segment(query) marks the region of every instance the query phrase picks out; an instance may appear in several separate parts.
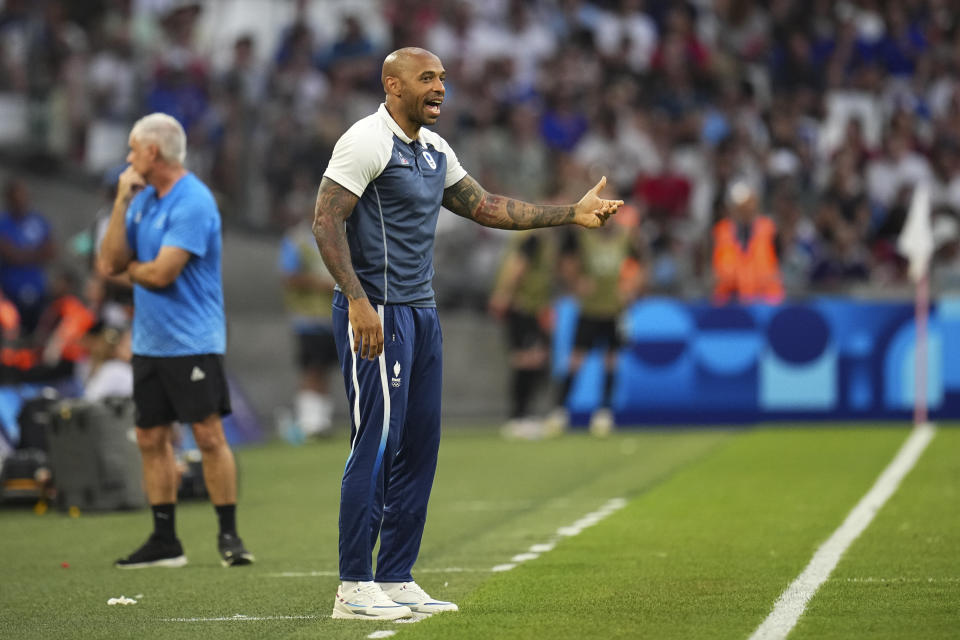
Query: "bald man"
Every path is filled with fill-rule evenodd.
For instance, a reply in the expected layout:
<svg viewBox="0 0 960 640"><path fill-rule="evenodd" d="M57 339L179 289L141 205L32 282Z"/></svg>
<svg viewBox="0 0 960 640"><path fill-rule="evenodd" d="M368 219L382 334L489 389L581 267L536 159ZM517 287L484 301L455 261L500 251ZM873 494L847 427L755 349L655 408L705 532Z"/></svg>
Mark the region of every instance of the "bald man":
<svg viewBox="0 0 960 640"><path fill-rule="evenodd" d="M523 229L570 224L599 228L623 203L599 198L605 177L575 205L538 205L487 193L460 165L454 152L440 136L422 127L436 123L444 101L446 72L436 55L415 47L392 52L384 61L382 79L386 99L377 112L358 121L339 139L319 187L313 229L323 260L337 283L333 304L334 333L349 404L352 425L350 447L341 485L339 561L340 583L334 602L334 619L392 619L457 610L457 605L432 598L413 580L412 571L419 551L437 460L441 426L442 339L432 284L434 234L441 205L456 214L492 228ZM379 536L380 543L375 582L371 554Z"/></svg>

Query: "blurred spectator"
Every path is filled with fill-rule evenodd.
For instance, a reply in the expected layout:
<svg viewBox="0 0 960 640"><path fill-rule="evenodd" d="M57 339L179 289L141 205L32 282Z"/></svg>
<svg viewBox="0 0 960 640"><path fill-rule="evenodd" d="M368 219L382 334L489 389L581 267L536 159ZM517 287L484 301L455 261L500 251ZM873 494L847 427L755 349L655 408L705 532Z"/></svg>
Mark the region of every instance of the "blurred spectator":
<svg viewBox="0 0 960 640"><path fill-rule="evenodd" d="M558 92L548 98L548 106L541 117L540 128L541 134L546 145L552 150L562 152L569 152L573 150L589 128L589 123L586 115L573 95L565 92Z"/></svg>
<svg viewBox="0 0 960 640"><path fill-rule="evenodd" d="M869 278L870 268L869 257L863 244L859 242L856 232L849 224L841 221L832 227L832 231L824 246L811 275L811 281L826 290L837 290L840 286L860 282L866 282Z"/></svg>
<svg viewBox="0 0 960 640"><path fill-rule="evenodd" d="M941 290L960 291L960 222L955 212L947 209L941 209L934 212L932 228L933 232L935 252L933 258L931 269L931 281Z"/></svg>
<svg viewBox="0 0 960 640"><path fill-rule="evenodd" d="M45 310L38 323L36 339L42 347L40 363L51 371L51 377L66 377L72 375L77 364L88 356L88 351L84 339L87 333L96 324L96 316L77 295L78 281L76 275L70 270L62 267L57 269L52 279L51 288L52 301Z"/></svg>
<svg viewBox="0 0 960 640"><path fill-rule="evenodd" d="M256 56L256 42L253 35L246 33L237 37L233 46L233 56L229 66L220 76L218 82L221 91L237 98L246 115L255 110L266 95L266 84L267 80L265 71L258 62Z"/></svg>
<svg viewBox="0 0 960 640"><path fill-rule="evenodd" d="M380 61L374 59L376 52L373 44L365 32L361 19L356 15L344 15L341 27L341 33L338 39L332 45L329 55L322 62L322 66L341 65L348 65L358 73L372 72Z"/></svg>
<svg viewBox="0 0 960 640"><path fill-rule="evenodd" d="M729 214L715 224L713 231L714 302L721 305L735 300L740 303L764 302L771 304L779 303L784 297L776 248L776 225L771 219L760 214L756 191L744 182L736 182L729 188L727 199Z"/></svg>
<svg viewBox="0 0 960 640"><path fill-rule="evenodd" d="M131 341L131 330L101 326L98 330L91 332L87 339L90 353L90 361L83 387L83 397L92 402L114 397L133 397L133 377Z"/></svg>
<svg viewBox="0 0 960 640"><path fill-rule="evenodd" d="M606 173L613 185L659 222L649 233L662 273L688 273L678 294L695 296L710 267L704 246L734 175L753 184L764 209L783 188L796 194L795 227L806 235L825 198L838 206L841 218L870 257L872 284L904 282L888 243L902 220L900 194L921 179L933 179L934 203L960 207L957 151L960 146L960 28L944 0L832 2L828 0L731 0L672 2L661 0L438 0L390 0L380 3L323 3L324 13L308 0L283 3L283 28L274 33L243 3L178 0L70 2L7 0L0 9L0 144L9 162L26 161L32 168L97 173L114 164L134 118L155 109L174 114L188 129L192 170L213 185L228 222L281 233L289 222L287 202L297 168L320 174L340 133L382 100L378 66L385 52L410 43L425 46L439 55L448 68L446 113L439 132L462 150L464 165L500 191L530 199L556 192L550 176ZM463 248L488 251L487 230L464 228ZM824 249L834 244L825 227L815 224L809 242ZM861 281L839 275L831 289ZM814 280L795 292L815 291L822 283Z"/></svg>
<svg viewBox="0 0 960 640"><path fill-rule="evenodd" d="M607 107L600 110L596 117L597 126L580 140L575 149L575 159L593 175L599 176L603 175L607 176L618 197L623 197L629 195L638 174L656 173L660 169L659 154L649 136L643 131L635 127L633 121L612 108Z"/></svg>
<svg viewBox="0 0 960 640"><path fill-rule="evenodd" d="M22 179L16 177L9 180L5 187L6 210L0 216L0 283L4 296L16 305L20 316L22 330L28 334L33 331L47 302L47 281L44 269L56 256L56 244L53 237L50 224L45 216L31 208L29 191Z"/></svg>
<svg viewBox="0 0 960 640"><path fill-rule="evenodd" d="M807 291L810 285L815 262L821 252L821 239L817 229L810 217L806 216L795 191L788 188L782 188L773 196L771 213L777 228L778 236L780 270L785 292L789 295L801 295Z"/></svg>
<svg viewBox="0 0 960 640"><path fill-rule="evenodd" d="M656 25L652 18L644 12L644 0L618 0L615 12L604 14L597 22L594 29L594 37L599 54L609 59L622 55L630 71L637 74L643 74L648 71L658 42L658 34Z"/></svg>
<svg viewBox="0 0 960 640"><path fill-rule="evenodd" d="M899 190L905 187L911 188L919 182L928 180L931 176L930 165L926 158L911 147L911 141L907 133L891 133L887 140L882 154L869 162L866 168L866 174L868 193L871 201L874 205L886 208L892 205Z"/></svg>
<svg viewBox="0 0 960 640"><path fill-rule="evenodd" d="M82 140L85 104L83 76L80 72L80 56L86 48L86 35L78 26L68 20L63 2L52 0L39 5L39 11L29 19L25 32L27 36L26 67L27 94L31 104L29 109L30 129L34 152L44 158L48 154L75 157Z"/></svg>
<svg viewBox="0 0 960 640"><path fill-rule="evenodd" d="M551 178L551 159L539 136L537 125L537 114L532 105L525 103L508 108L506 126L496 126L491 123L478 122L474 130L465 136L461 163L492 189L509 196L539 199L547 196ZM480 102L474 108L475 113L484 111L484 103ZM490 113L492 119L496 114ZM491 112L495 107L490 105Z"/></svg>

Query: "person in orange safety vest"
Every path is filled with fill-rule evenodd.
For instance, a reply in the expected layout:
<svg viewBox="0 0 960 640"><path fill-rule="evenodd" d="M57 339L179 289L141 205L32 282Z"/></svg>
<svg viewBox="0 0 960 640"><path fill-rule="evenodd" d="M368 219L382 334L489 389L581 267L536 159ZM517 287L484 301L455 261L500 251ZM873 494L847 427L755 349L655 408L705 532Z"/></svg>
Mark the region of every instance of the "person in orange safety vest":
<svg viewBox="0 0 960 640"><path fill-rule="evenodd" d="M725 304L729 302L777 304L783 300L784 292L779 269L776 244L776 226L770 218L759 213L756 192L744 182L736 182L730 187L727 197L729 215L716 223L713 229L713 266L715 282L713 293L714 303Z"/></svg>
<svg viewBox="0 0 960 640"><path fill-rule="evenodd" d="M13 302L0 294L0 331L2 335L0 342L0 367L6 369L0 377L6 381L6 372L13 370L24 371L33 368L37 362L37 355L34 349L21 339L21 326L19 313Z"/></svg>

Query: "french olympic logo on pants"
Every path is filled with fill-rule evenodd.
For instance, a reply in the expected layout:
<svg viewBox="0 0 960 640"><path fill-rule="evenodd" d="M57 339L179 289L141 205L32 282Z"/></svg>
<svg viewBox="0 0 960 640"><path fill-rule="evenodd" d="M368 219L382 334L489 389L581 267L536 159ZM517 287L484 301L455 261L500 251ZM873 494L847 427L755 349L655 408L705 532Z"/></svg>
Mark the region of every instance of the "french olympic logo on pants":
<svg viewBox="0 0 960 640"><path fill-rule="evenodd" d="M391 379L391 385L396 388L400 386L402 381L400 375L401 367L399 361L395 361L393 368L393 376Z"/></svg>

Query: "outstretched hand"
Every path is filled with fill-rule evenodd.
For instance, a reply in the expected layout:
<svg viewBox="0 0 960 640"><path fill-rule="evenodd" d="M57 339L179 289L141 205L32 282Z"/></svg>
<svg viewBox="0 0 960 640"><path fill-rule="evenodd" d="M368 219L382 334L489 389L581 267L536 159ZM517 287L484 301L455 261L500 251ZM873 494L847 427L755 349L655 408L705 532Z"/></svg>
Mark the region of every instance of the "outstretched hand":
<svg viewBox="0 0 960 640"><path fill-rule="evenodd" d="M600 198L598 194L606 184L606 178L604 175L597 184L584 195L575 207L574 223L587 228L596 228L604 225L607 219L616 212L625 203L621 200L610 200Z"/></svg>

